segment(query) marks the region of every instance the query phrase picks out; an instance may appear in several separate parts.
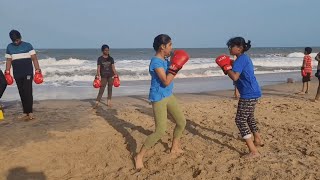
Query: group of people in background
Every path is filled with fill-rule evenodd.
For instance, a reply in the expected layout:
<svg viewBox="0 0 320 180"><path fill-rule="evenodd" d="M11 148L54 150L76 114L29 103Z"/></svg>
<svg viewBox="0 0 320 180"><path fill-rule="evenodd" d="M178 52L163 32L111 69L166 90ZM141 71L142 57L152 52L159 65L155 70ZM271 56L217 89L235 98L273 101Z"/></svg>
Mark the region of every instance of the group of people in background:
<svg viewBox="0 0 320 180"><path fill-rule="evenodd" d="M143 168L143 158L148 149L152 147L166 134L167 126L167 114L170 113L176 123L173 135L173 139L171 149L171 153L178 154L183 152L180 146L180 140L186 125L186 119L173 93L173 81L179 71L188 60L189 56L184 50L177 50L173 52L173 43L170 37L165 34L160 34L154 38L153 47L155 54L151 59L149 67L149 72L151 76L151 85L149 93L149 100L152 105L155 121L155 132L148 136L138 154L134 157L135 161L135 167L139 169ZM260 87L254 73L254 66L252 60L246 53L251 47L251 42L241 37L235 37L230 39L226 44L229 50L230 55L234 56L234 61L227 55L221 55L216 58L216 62L221 68L225 75L228 75L235 85L235 97L239 98L236 116L235 123L250 152L245 157L250 158L254 158L259 156L258 148L264 145L261 138L254 114L256 104L262 95ZM23 41L20 32L13 30L9 33L12 41L8 46L6 52L6 67L4 75L0 72L0 95L1 97L7 85L7 80L10 74L11 66L13 67L13 75L17 85L23 108L23 114L21 118L29 120L33 119L33 95L32 91L33 67L36 73L41 72L36 53L31 44ZM97 61L97 69L96 78L101 79L101 84L94 108L98 107L106 87L108 92L107 105L111 106L112 89L114 76L118 76L114 63L114 59L110 56L108 44L101 47L102 54ZM312 60L311 56L312 48L306 47L304 53L305 55L301 71L303 83L303 90L298 94L305 94L309 92L310 85L309 84L312 74ZM319 80L319 86L315 100L319 100L320 96L320 53L315 57L319 63L317 67L317 71L315 75Z"/></svg>

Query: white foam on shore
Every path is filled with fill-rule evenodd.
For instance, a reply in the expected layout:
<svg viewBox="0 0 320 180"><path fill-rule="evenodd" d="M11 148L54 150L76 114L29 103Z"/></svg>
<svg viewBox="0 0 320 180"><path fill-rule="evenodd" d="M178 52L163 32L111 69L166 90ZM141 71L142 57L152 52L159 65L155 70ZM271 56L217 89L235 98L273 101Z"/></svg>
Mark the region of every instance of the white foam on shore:
<svg viewBox="0 0 320 180"><path fill-rule="evenodd" d="M90 84L93 80L96 73L96 69L97 65L96 60L91 60L71 58L59 60L53 58L39 59L46 85L63 86L67 85L70 86L77 86L83 82ZM265 57L251 58L256 69L256 74L263 74L285 72L292 72L296 71L301 67L304 54L300 52L293 52L284 57L280 55L266 55ZM191 58L179 73L177 78L214 77L215 76L225 76L215 62L215 57L212 58ZM129 81L144 80L149 80L150 76L148 71L150 60L147 59L135 60L126 59L128 60L116 60L116 68L120 76L121 80ZM317 62L313 60L313 66L316 68ZM0 68L4 70L4 64L0 64ZM316 56L316 53L311 53L312 57Z"/></svg>

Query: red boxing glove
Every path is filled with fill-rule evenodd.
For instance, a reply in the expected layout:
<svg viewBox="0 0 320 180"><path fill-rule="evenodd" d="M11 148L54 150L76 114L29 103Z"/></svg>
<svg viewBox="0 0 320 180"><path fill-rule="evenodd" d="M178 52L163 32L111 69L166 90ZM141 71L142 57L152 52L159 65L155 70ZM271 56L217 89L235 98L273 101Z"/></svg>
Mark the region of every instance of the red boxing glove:
<svg viewBox="0 0 320 180"><path fill-rule="evenodd" d="M183 50L176 50L171 58L171 64L169 68L168 72L174 75L176 75L178 72L189 59L189 56L187 52Z"/></svg>
<svg viewBox="0 0 320 180"><path fill-rule="evenodd" d="M233 65L235 61L236 60L232 60L231 58L231 64L229 65L233 66Z"/></svg>
<svg viewBox="0 0 320 180"><path fill-rule="evenodd" d="M115 87L119 87L120 85L120 80L118 75L115 75L114 77L113 86Z"/></svg>
<svg viewBox="0 0 320 180"><path fill-rule="evenodd" d="M97 77L99 76L96 76L94 81L93 82L93 87L96 88L100 88L101 86L101 80Z"/></svg>
<svg viewBox="0 0 320 180"><path fill-rule="evenodd" d="M43 76L41 72L41 70L36 70L35 73L34 78L34 82L37 84L39 84L43 83Z"/></svg>
<svg viewBox="0 0 320 180"><path fill-rule="evenodd" d="M301 69L301 74L304 78L305 76L306 78L307 74L303 67Z"/></svg>
<svg viewBox="0 0 320 180"><path fill-rule="evenodd" d="M8 85L12 85L14 81L12 76L11 75L9 70L6 70L5 73L5 78Z"/></svg>
<svg viewBox="0 0 320 180"><path fill-rule="evenodd" d="M232 69L231 62L232 64L230 57L226 55L221 55L216 58L216 62L221 68L224 71L225 75L227 71Z"/></svg>

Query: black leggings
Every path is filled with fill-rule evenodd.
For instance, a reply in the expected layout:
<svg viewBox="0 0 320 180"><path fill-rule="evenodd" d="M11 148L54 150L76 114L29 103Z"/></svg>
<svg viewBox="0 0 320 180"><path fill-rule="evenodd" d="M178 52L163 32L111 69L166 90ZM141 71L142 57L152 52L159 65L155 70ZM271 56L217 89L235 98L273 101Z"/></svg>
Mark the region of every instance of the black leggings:
<svg viewBox="0 0 320 180"><path fill-rule="evenodd" d="M32 86L33 78L31 75L27 75L27 76L20 78L15 78L16 83L18 88L21 100L23 108L23 113L28 114L33 112L33 93Z"/></svg>
<svg viewBox="0 0 320 180"><path fill-rule="evenodd" d="M0 98L1 98L5 90L6 90L7 84L5 77L2 71L0 69Z"/></svg>
<svg viewBox="0 0 320 180"><path fill-rule="evenodd" d="M254 119L254 114L255 106L258 100L259 99L243 99L241 98L238 103L238 107L236 116L235 121L238 128L240 132L242 137L245 139L249 139L251 136L251 132L254 133L258 131L259 130L256 124L255 117ZM248 124L249 128L247 126Z"/></svg>

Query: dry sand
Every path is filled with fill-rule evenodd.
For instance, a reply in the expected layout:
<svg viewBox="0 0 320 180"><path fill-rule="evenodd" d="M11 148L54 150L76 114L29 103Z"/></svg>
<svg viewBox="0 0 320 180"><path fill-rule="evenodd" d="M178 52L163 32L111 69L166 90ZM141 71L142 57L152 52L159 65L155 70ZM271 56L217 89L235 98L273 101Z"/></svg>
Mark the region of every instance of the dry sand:
<svg viewBox="0 0 320 180"><path fill-rule="evenodd" d="M17 118L21 109L20 103L12 102L5 108L5 120L0 123L0 179L119 179L255 179L320 179L320 102L315 103L309 101L315 94L317 82L313 82L311 90L309 95L294 95L301 89L302 83L286 84L264 87L263 96L256 108L256 117L266 146L258 149L262 154L261 158L248 160L240 158L248 150L240 137L234 121L237 103L232 97L232 91L223 91L193 94L177 94L178 99L187 119L186 130L181 140L185 153L177 157L170 156L168 152L170 147L174 125L169 118L167 135L152 149L148 152L144 160L146 168L139 172L135 170L132 158L142 145L147 135L154 131L154 122L151 108L145 96L114 97L112 109L102 105L96 112L89 110L94 100L53 100L37 101L34 105L36 120L25 122Z"/></svg>

